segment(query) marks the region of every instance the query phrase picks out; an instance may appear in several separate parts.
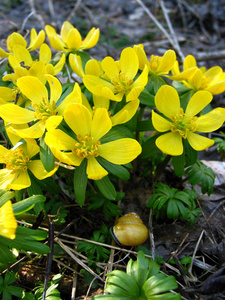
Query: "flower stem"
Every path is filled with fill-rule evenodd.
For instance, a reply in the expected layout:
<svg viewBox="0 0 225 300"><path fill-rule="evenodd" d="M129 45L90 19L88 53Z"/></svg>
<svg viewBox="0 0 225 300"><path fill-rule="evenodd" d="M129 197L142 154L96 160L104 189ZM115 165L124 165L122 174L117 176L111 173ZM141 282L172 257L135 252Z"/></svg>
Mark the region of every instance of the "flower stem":
<svg viewBox="0 0 225 300"><path fill-rule="evenodd" d="M170 154L169 156L168 154L163 161L158 165L154 175L154 181L158 181L157 180L165 169L171 158Z"/></svg>

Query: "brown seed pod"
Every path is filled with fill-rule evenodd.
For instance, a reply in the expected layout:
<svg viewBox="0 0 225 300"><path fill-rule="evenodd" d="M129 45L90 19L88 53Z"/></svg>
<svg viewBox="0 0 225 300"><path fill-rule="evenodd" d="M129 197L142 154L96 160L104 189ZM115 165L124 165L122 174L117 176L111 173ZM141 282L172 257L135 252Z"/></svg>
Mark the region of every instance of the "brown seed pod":
<svg viewBox="0 0 225 300"><path fill-rule="evenodd" d="M130 246L135 246L140 245L145 242L148 238L148 230L141 219L136 213L132 212L124 215L117 220L114 227L112 229L112 234L114 239L119 245Z"/></svg>

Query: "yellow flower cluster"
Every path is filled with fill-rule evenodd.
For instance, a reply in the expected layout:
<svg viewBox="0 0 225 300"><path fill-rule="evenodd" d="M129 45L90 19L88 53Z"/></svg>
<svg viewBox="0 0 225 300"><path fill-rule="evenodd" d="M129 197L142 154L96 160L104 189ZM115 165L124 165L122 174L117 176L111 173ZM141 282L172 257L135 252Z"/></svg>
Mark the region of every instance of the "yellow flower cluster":
<svg viewBox="0 0 225 300"><path fill-rule="evenodd" d="M99 39L99 29L92 28L83 40L77 28L65 21L59 35L52 26L48 25L38 33L33 29L31 30L29 47L23 36L17 33L11 34L7 39L7 50L0 49L0 57L7 58L13 72L4 75L3 81L12 81L13 87L0 86L0 116L4 121L6 131L12 146L11 150L0 145L0 163L5 166L0 171L0 189L20 190L31 186L30 171L39 180L53 175L61 164L78 167L86 160L86 174L89 179L100 180L109 173L98 158L115 165L124 165L134 160L143 151L140 143L133 134L137 129L137 114L146 107L148 99L143 102L143 93L148 92L154 99L155 107L151 106L152 112L151 117L152 123L159 136L156 140L156 146L164 153L175 156L183 154L183 139L187 139L191 147L198 151L205 149L212 145L213 141L199 134L216 130L225 122L225 108L216 108L203 116L202 111L212 100L213 95L221 93L225 90L225 73L217 66L210 69L198 68L194 56L188 55L185 60L182 73L179 68L175 52L169 49L162 57L152 55L148 58L142 44L123 49L118 61L108 56L99 61L88 56L84 51L96 45ZM177 90L169 84L169 80L180 82L187 91L192 91L185 107L181 101ZM48 149L54 157L54 164L46 168L40 156L40 147ZM69 79L65 85L60 80L62 73ZM36 50L38 54L35 58L29 52ZM120 131L121 124L130 131ZM51 48L58 51L53 58ZM45 31L50 44L45 43ZM129 127L130 119L134 125ZM73 78L79 79L75 83Z"/></svg>

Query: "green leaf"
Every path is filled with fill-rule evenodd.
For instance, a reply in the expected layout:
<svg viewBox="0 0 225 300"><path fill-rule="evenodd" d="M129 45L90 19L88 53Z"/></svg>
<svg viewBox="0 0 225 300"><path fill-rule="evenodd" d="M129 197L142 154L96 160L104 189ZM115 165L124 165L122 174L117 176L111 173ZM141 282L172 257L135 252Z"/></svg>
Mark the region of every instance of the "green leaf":
<svg viewBox="0 0 225 300"><path fill-rule="evenodd" d="M183 151L183 154L179 156L173 156L172 158L172 162L174 169L175 174L179 177L181 177L182 176L184 172L185 162L185 154Z"/></svg>
<svg viewBox="0 0 225 300"><path fill-rule="evenodd" d="M3 246L14 248L21 250L30 251L35 253L46 254L50 252L50 250L48 246L39 242L41 240L46 239L47 235L47 233L43 231L39 230L34 230L27 228L19 226L18 225L16 232L16 236L14 240L12 240L2 236L0 236L0 244Z"/></svg>
<svg viewBox="0 0 225 300"><path fill-rule="evenodd" d="M210 167L208 167L203 163L199 161L198 161L193 165L191 166L186 169L186 172L188 176L188 182L192 184L193 186L199 183L201 183L201 190L203 194L208 193L206 194L211 195L213 191L213 187L215 179L215 175L213 171Z"/></svg>
<svg viewBox="0 0 225 300"><path fill-rule="evenodd" d="M16 260L13 254L8 247L6 247L1 244L0 245L0 261L3 265L5 263L7 264L11 262L14 262ZM0 266L0 272L2 271Z"/></svg>
<svg viewBox="0 0 225 300"><path fill-rule="evenodd" d="M108 176L106 176L99 180L96 180L95 183L99 190L103 195L106 198L110 200L115 200L117 194L114 186L111 182Z"/></svg>
<svg viewBox="0 0 225 300"><path fill-rule="evenodd" d="M30 210L38 203L40 203L45 202L46 198L42 195L34 195L26 199L22 200L19 202L15 203L12 205L13 209L14 215L18 215L22 213L26 212Z"/></svg>
<svg viewBox="0 0 225 300"><path fill-rule="evenodd" d="M140 104L145 105L151 108L155 107L154 95L153 95L145 88L141 93L139 96Z"/></svg>
<svg viewBox="0 0 225 300"><path fill-rule="evenodd" d="M152 136L145 141L142 145L142 149L141 158L146 159L144 158L149 158L157 154L158 153L160 153L160 151L157 147L155 143L156 139L158 138L160 134L155 134L157 135Z"/></svg>
<svg viewBox="0 0 225 300"><path fill-rule="evenodd" d="M147 296L149 300L150 298L151 300L151 296L156 295L158 295L164 292L166 292L170 290L178 288L178 285L174 277L172 276L167 277L165 274L159 273L149 278L144 284L142 289L143 289L145 296ZM161 299L167 299L163 294ZM174 298L177 299L181 299L180 297L178 298Z"/></svg>
<svg viewBox="0 0 225 300"><path fill-rule="evenodd" d="M147 119L149 120L140 121L138 122L137 127L137 131L141 132L145 131L143 132L148 131L155 131L155 127L154 129L152 122L152 119Z"/></svg>
<svg viewBox="0 0 225 300"><path fill-rule="evenodd" d="M45 143L46 142L42 142L41 144L40 142L40 158L47 172L49 172L53 170L55 166L55 159L53 154L50 149Z"/></svg>
<svg viewBox="0 0 225 300"><path fill-rule="evenodd" d="M15 193L11 191L0 190L0 207L6 203L8 201L12 199L15 195Z"/></svg>
<svg viewBox="0 0 225 300"><path fill-rule="evenodd" d="M85 158L80 165L81 166L76 167L75 171L74 172L74 190L75 196L77 201L80 206L84 206L83 205L85 201L86 189L88 180L86 172L87 162L87 161Z"/></svg>
<svg viewBox="0 0 225 300"><path fill-rule="evenodd" d="M129 179L130 178L130 174L129 171L122 166L118 165L116 165L110 162L99 156L95 159L110 173L125 181Z"/></svg>
<svg viewBox="0 0 225 300"><path fill-rule="evenodd" d="M110 273L110 277L108 277L106 286L105 291L114 295L116 295L119 297L123 297L127 296L127 299L138 299L140 291L138 286L134 278L123 272L119 270L115 270ZM131 297L133 298L128 298Z"/></svg>

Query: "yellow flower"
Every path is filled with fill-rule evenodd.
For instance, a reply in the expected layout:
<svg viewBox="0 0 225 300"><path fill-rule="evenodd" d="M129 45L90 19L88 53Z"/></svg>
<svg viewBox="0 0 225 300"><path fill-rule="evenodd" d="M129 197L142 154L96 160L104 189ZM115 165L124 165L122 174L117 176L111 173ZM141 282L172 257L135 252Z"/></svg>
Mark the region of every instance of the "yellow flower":
<svg viewBox="0 0 225 300"><path fill-rule="evenodd" d="M44 84L46 83L46 79L45 79L44 75L48 74L47 73L46 67L44 63L40 61L36 61L38 62L34 62L32 66L30 68L26 68L21 66L16 66L14 69L14 73L5 75L2 79L5 81L11 80L14 84L15 85L17 85L17 80L20 78L30 76L36 77Z"/></svg>
<svg viewBox="0 0 225 300"><path fill-rule="evenodd" d="M14 70L17 67L23 67L29 70L38 60L33 60L32 57L27 49L20 45L15 45L14 47L14 51L13 55L9 55L9 63ZM47 74L55 75L59 73L63 67L65 62L65 54L63 53L60 59L56 65L54 67L50 62L52 57L52 53L48 45L44 43L44 44L41 45L39 53L39 60L41 62L45 65Z"/></svg>
<svg viewBox="0 0 225 300"><path fill-rule="evenodd" d="M72 54L72 52L69 56L69 62L72 69L75 74L76 74L81 78L83 78L85 74L88 75L94 75L99 77L103 75L103 70L101 64L101 62L96 60L97 59L90 59L85 65L85 70L83 67L82 61L80 56L76 54Z"/></svg>
<svg viewBox="0 0 225 300"><path fill-rule="evenodd" d="M62 86L58 79L50 75L45 75L50 87L50 97L46 87L35 77L28 76L18 79L17 84L20 90L31 102L31 107L23 108L15 104L5 104L0 106L0 115L6 123L19 124L25 124L34 121L38 121L26 129L22 129L11 128L8 130L22 138L38 138L42 136L47 128L49 130L56 127L61 123L66 106L71 103L82 103L82 94L79 85L76 83L72 92L58 105L56 104L62 93Z"/></svg>
<svg viewBox="0 0 225 300"><path fill-rule="evenodd" d="M176 60L176 56L175 51L171 50L166 51L164 55L162 57L153 55L151 55L149 61L147 58L146 54L144 50L143 45L139 44L141 45L136 45L135 44L134 49L137 54L139 61L139 67L142 71L144 69L145 65L147 65L149 73L154 75L163 76L167 75L172 68Z"/></svg>
<svg viewBox="0 0 225 300"><path fill-rule="evenodd" d="M15 217L13 213L12 205L11 201L8 201L0 207L0 235L6 237L10 239L15 239L16 235L15 234L17 227L17 223Z"/></svg>
<svg viewBox="0 0 225 300"><path fill-rule="evenodd" d="M126 95L126 102L138 99L139 95L143 90L148 80L148 70L146 65L143 71L136 79L134 79L138 73L139 65L137 54L135 52L132 48L128 47L123 50L120 57L120 61L116 62L113 58L109 57L104 58L102 62L102 67L105 73L102 78L97 76L91 75L85 75L83 78L84 85L95 95L119 102Z"/></svg>
<svg viewBox="0 0 225 300"><path fill-rule="evenodd" d="M211 132L221 127L225 119L225 108L217 108L206 114L199 117L196 116L201 110L211 102L212 98L211 93L204 91L200 91L194 94L188 104L185 113L180 106L180 100L177 91L171 86L164 85L160 88L155 97L155 103L157 110L165 116L162 116L152 110L152 121L155 129L160 132L166 132L156 139L156 145L163 153L175 156L181 155L183 152L183 147L182 138L187 139L192 148L198 151L203 150L213 145L214 141L198 134L198 132Z"/></svg>
<svg viewBox="0 0 225 300"><path fill-rule="evenodd" d="M0 170L0 189L6 190L7 189L20 190L28 187L32 184L28 173L28 170L32 172L37 179L41 180L50 176L55 173L58 167L56 166L51 172L47 172L42 164L41 160L36 159L32 160L35 155L41 151L35 140L31 139L27 139L26 143L19 145L17 148L15 144L14 148L8 149L0 145L0 163L5 164L5 168Z"/></svg>
<svg viewBox="0 0 225 300"><path fill-rule="evenodd" d="M104 143L101 143L101 138L113 127L107 109L103 108L97 108L92 115L86 107L80 104L71 104L65 109L64 118L68 125L76 135L76 139L68 135L64 132L58 129L46 133L45 142L50 148L55 157L61 162L70 165L79 166L84 159L87 159L87 168L86 172L89 179L98 180L109 174L99 163L96 158L99 156L114 164L122 165L132 161L141 153L141 147L136 140L129 138L124 138Z"/></svg>
<svg viewBox="0 0 225 300"><path fill-rule="evenodd" d="M83 50L91 48L95 46L98 41L100 32L99 29L92 28L87 35L83 41L82 38L78 30L71 24L67 21L65 21L62 26L60 34L60 36L56 33L55 29L49 25L46 25L45 29L51 45L54 49L65 52L70 53L70 52L74 53L79 50Z"/></svg>
<svg viewBox="0 0 225 300"><path fill-rule="evenodd" d="M36 30L33 28L32 27L30 34L30 43L28 47L27 48L27 43L23 36L18 33L15 32L8 36L7 41L7 49L9 52L4 51L0 46L0 57L1 57L5 58L9 56L10 53L14 53L14 46L16 45L20 45L23 47L28 49L28 51L32 51L37 49L43 43L45 39L45 34L44 30L42 30L37 34Z"/></svg>
<svg viewBox="0 0 225 300"><path fill-rule="evenodd" d="M195 92L201 90L209 91L212 95L216 95L221 93L225 91L225 74L220 66L215 66L207 70L203 67L198 68L195 58L191 55L188 55L185 59L183 65L183 72L180 72L178 61L175 65L172 72L174 76L170 76L169 78L176 81L181 81L184 86L191 89L195 91Z"/></svg>

